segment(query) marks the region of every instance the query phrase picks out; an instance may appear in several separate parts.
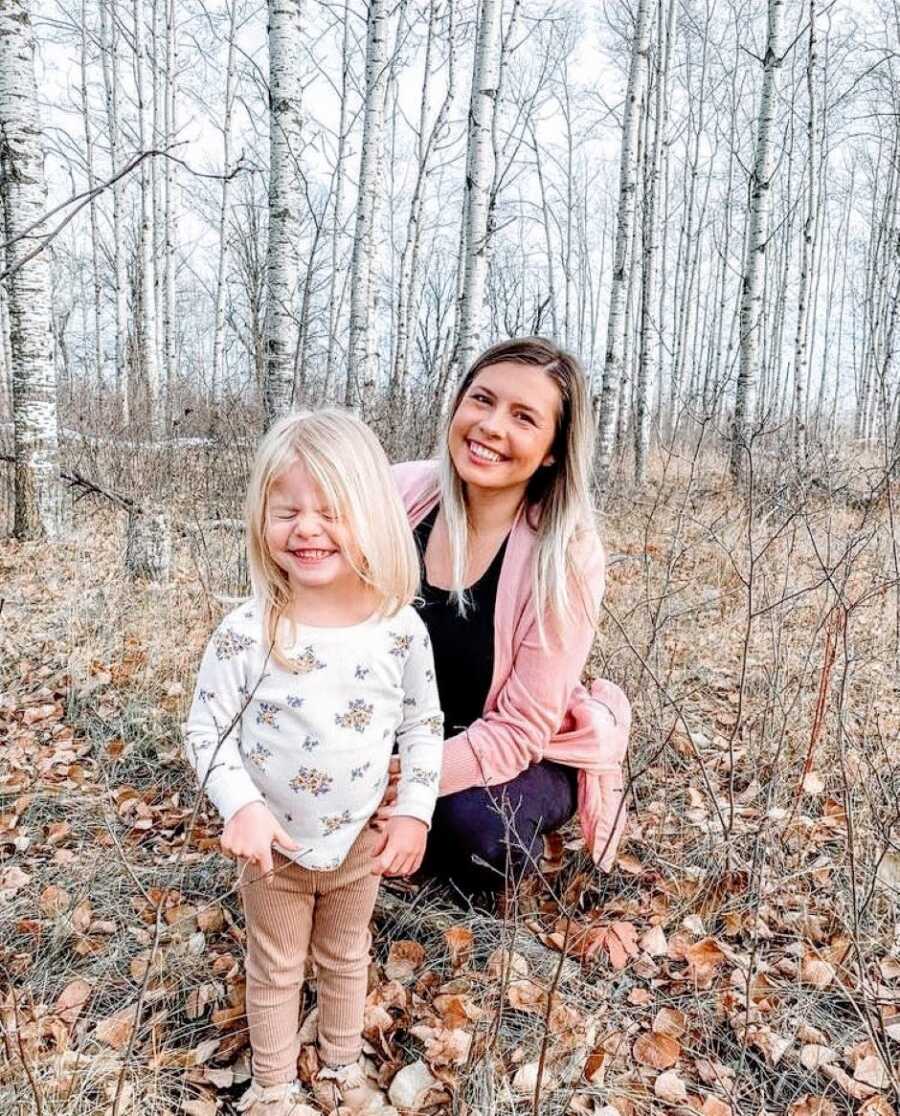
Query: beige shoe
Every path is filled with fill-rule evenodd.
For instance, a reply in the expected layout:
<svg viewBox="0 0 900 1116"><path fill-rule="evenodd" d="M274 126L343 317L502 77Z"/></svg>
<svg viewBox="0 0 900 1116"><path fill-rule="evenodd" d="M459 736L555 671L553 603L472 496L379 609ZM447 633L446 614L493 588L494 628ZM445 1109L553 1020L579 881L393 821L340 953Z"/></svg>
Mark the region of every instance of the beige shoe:
<svg viewBox="0 0 900 1116"><path fill-rule="evenodd" d="M388 1103L386 1095L374 1080L367 1075L360 1061L333 1069L325 1065L320 1069L313 1084L313 1091L316 1099L327 1113L353 1114L353 1116L389 1116L396 1111Z"/></svg>
<svg viewBox="0 0 900 1116"><path fill-rule="evenodd" d="M251 1085L236 1104L236 1110L249 1116L319 1116L315 1109L304 1102L299 1083L294 1082L263 1087L253 1079Z"/></svg>

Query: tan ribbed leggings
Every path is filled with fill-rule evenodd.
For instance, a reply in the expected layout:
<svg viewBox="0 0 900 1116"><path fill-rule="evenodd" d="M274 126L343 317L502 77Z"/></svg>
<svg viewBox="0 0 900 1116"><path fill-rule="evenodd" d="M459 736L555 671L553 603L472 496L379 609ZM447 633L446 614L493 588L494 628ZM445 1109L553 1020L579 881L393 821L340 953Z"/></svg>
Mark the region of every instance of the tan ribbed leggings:
<svg viewBox="0 0 900 1116"><path fill-rule="evenodd" d="M266 877L255 864L244 863L240 887L247 927L246 1009L252 1054L253 1078L263 1086L293 1081L297 1076L298 1020L306 955L310 949L318 970L318 1046L323 1061L331 1067L355 1062L360 1055L370 947L369 926L380 878L371 874L374 832L367 826L356 840L340 868L330 872L307 870L273 850L274 871Z"/></svg>

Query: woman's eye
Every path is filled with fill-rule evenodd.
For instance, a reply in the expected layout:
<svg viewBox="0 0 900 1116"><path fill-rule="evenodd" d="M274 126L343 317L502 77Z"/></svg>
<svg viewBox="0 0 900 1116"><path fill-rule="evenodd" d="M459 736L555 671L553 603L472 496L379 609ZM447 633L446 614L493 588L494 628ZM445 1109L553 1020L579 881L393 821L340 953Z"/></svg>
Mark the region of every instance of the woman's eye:
<svg viewBox="0 0 900 1116"><path fill-rule="evenodd" d="M517 416L519 420L530 424L534 426L534 421L531 415L523 412L520 412Z"/></svg>
<svg viewBox="0 0 900 1116"><path fill-rule="evenodd" d="M476 392L471 395L472 399L478 402L484 403L488 403L490 402L489 398L482 393Z"/></svg>

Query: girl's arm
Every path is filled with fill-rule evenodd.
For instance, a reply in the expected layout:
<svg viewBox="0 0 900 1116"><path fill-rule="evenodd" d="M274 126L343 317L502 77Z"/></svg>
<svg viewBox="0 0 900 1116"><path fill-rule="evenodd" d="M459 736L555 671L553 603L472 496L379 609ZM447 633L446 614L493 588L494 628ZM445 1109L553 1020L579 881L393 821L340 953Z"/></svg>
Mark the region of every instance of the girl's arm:
<svg viewBox="0 0 900 1116"><path fill-rule="evenodd" d="M474 786L491 786L506 782L543 758L544 748L559 729L581 675L595 635L596 619L604 583L604 562L602 548L598 542L580 547L582 576L592 605L587 609L581 603L581 594L573 587L573 616L561 623L546 622L544 644L540 641L536 617L532 618L508 676L497 697L496 706L462 732L446 739L439 794L446 795Z"/></svg>
<svg viewBox="0 0 900 1116"><path fill-rule="evenodd" d="M430 641L424 623L416 616L412 616L413 623L409 627L411 643L403 672L404 716L397 733L400 769L397 797L393 815L415 817L429 826L437 797L443 747L443 716L440 708Z"/></svg>
<svg viewBox="0 0 900 1116"><path fill-rule="evenodd" d="M243 630L236 627L232 617L227 617L213 635L202 658L191 708L183 728L185 755L196 773L201 786L226 822L241 808L254 801L263 801L244 764L240 750L241 715L259 678L247 678L246 664L259 656L246 654L256 641Z"/></svg>

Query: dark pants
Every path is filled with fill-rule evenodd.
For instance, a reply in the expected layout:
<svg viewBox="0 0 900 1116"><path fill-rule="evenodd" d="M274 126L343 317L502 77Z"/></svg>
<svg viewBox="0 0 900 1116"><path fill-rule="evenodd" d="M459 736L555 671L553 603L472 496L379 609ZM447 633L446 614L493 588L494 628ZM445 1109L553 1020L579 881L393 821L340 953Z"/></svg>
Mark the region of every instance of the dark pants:
<svg viewBox="0 0 900 1116"><path fill-rule="evenodd" d="M422 870L426 875L447 878L467 897L480 892L502 890L507 879L514 882L536 870L543 849L542 836L566 823L575 813L577 802L577 769L544 760L528 768L509 782L491 787L474 787L437 799Z"/></svg>

